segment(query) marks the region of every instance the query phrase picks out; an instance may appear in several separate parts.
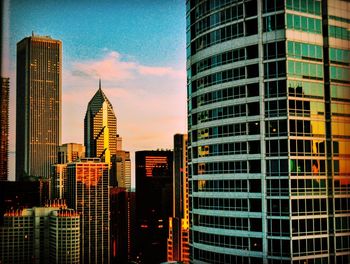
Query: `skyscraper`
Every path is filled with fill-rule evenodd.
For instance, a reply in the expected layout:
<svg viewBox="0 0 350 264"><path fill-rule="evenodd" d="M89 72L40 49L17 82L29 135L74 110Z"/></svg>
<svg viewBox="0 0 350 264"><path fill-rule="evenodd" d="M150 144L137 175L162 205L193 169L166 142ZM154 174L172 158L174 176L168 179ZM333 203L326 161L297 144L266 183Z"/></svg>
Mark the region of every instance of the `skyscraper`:
<svg viewBox="0 0 350 264"><path fill-rule="evenodd" d="M51 165L57 162L57 148L60 144L61 140L61 102L62 70L62 44L60 40L55 40L48 36L38 36L33 34L17 43L17 77L16 132L16 179L21 180L30 176L36 178L40 177L49 178Z"/></svg>
<svg viewBox="0 0 350 264"><path fill-rule="evenodd" d="M168 261L177 261L185 263L189 263L189 204L188 191L187 150L187 142L188 138L187 135L179 134L174 135L174 158L173 162L174 166L173 177L173 213L169 220L168 253Z"/></svg>
<svg viewBox="0 0 350 264"><path fill-rule="evenodd" d="M9 78L5 78L1 77L0 103L0 181L8 180L8 133L9 127Z"/></svg>
<svg viewBox="0 0 350 264"><path fill-rule="evenodd" d="M80 263L90 264L105 263L110 263L110 226L109 217L110 213L109 194L109 167L107 163L102 162L97 158L87 158L67 164L67 176L66 193L65 197L68 207L76 210L81 216L81 247L81 258Z"/></svg>
<svg viewBox="0 0 350 264"><path fill-rule="evenodd" d="M84 124L84 142L86 149L86 157L94 157L101 158L101 160L110 163L111 157L116 154L117 146L117 121L112 105L106 96L103 92L101 88L101 81L100 81L98 90L90 101L88 105L87 110L85 117Z"/></svg>
<svg viewBox="0 0 350 264"><path fill-rule="evenodd" d="M276 1L230 1L192 1L187 1L187 50L188 100L190 211L190 241L191 261L213 263L304 263L308 261L323 263L349 263L349 240L350 162L350 142L349 27L350 2L340 0Z"/></svg>
<svg viewBox="0 0 350 264"><path fill-rule="evenodd" d="M173 151L164 151L136 151L136 205L137 229L137 248L140 258L143 263L159 263L166 260L168 227L168 220L172 213L172 191Z"/></svg>

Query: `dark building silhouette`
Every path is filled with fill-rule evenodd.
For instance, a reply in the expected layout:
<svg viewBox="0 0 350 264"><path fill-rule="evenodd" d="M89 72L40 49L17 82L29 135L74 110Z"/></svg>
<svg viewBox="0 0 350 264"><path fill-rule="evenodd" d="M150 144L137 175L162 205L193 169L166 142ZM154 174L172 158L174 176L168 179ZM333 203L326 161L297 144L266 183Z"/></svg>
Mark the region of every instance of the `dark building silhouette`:
<svg viewBox="0 0 350 264"><path fill-rule="evenodd" d="M8 181L4 182L0 182L0 223L2 222L4 213L8 210L15 210L19 209L36 207L44 206L45 202L49 199L49 181L40 180L39 181L29 182L14 182Z"/></svg>
<svg viewBox="0 0 350 264"><path fill-rule="evenodd" d="M110 187L110 192L111 223L110 227L111 229L111 263L127 263L135 259L135 253L136 234L135 201L135 192L130 191L126 188L118 187Z"/></svg>
<svg viewBox="0 0 350 264"><path fill-rule="evenodd" d="M29 177L36 179L40 177L45 178L49 178L51 169L51 165L57 163L57 148L60 144L61 140L61 111L62 67L62 44L60 40L55 40L48 36L38 36L33 34L17 43L17 78L16 85L17 91L16 102L16 180L24 180Z"/></svg>
<svg viewBox="0 0 350 264"><path fill-rule="evenodd" d="M0 181L4 181L8 180L8 150L9 116L9 78L5 78L1 77L0 103Z"/></svg>
<svg viewBox="0 0 350 264"><path fill-rule="evenodd" d="M172 186L173 170L173 151L136 151L136 200L137 232L138 255L142 263L159 263L167 260L167 253L168 218L172 215L172 198L173 190Z"/></svg>
<svg viewBox="0 0 350 264"><path fill-rule="evenodd" d="M189 215L188 180L187 159L188 161L187 142L188 138L187 135L177 134L174 137L174 155L173 188L173 210L172 217L169 218L169 233L168 240L167 261L179 261L185 263L189 263Z"/></svg>

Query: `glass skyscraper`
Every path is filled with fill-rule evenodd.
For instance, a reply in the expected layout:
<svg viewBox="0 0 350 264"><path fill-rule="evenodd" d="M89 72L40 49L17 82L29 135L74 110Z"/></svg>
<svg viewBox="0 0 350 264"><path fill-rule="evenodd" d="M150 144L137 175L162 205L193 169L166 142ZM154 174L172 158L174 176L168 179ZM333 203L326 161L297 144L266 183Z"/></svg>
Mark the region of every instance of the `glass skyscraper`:
<svg viewBox="0 0 350 264"><path fill-rule="evenodd" d="M51 165L57 162L57 148L60 144L61 140L61 106L62 72L62 44L60 40L55 40L48 36L38 36L33 34L17 43L17 59L16 106L16 180L20 180L30 177L38 178L40 177L48 179L50 175Z"/></svg>
<svg viewBox="0 0 350 264"><path fill-rule="evenodd" d="M349 263L350 259L350 105L349 51L350 47L350 5L349 1L286 0L245 0L192 0L186 2L187 30L187 46L189 161L190 229L191 262L201 263Z"/></svg>

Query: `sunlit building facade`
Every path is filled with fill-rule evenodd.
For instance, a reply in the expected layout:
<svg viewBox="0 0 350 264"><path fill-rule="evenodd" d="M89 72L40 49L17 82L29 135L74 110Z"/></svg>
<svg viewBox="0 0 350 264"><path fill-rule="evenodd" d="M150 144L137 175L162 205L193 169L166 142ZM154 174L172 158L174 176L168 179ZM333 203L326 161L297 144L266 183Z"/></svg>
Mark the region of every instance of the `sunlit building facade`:
<svg viewBox="0 0 350 264"><path fill-rule="evenodd" d="M109 194L109 167L107 163L102 162L97 158L87 158L67 164L67 183L65 187L65 197L68 207L75 209L81 216L81 227L80 225L81 234L80 243L81 255L80 263L106 263L110 263L110 224L109 217L110 213Z"/></svg>
<svg viewBox="0 0 350 264"><path fill-rule="evenodd" d="M61 142L61 107L62 73L62 44L60 40L55 40L48 36L38 36L33 34L17 43L17 68L16 75L17 79L16 86L16 170L16 180L22 180L28 177L34 177L35 180L40 177L48 179L50 175L51 165L57 163L57 148Z"/></svg>
<svg viewBox="0 0 350 264"><path fill-rule="evenodd" d="M131 165L130 152L121 150L116 151L115 164L115 168L116 172L115 173L118 187L125 188L129 191L131 190Z"/></svg>
<svg viewBox="0 0 350 264"><path fill-rule="evenodd" d="M50 182L50 199L59 198L65 198L65 187L67 183L67 164L71 162L77 161L85 157L85 148L82 144L76 143L66 143L58 147L58 163L53 165L52 166Z"/></svg>
<svg viewBox="0 0 350 264"><path fill-rule="evenodd" d="M168 261L179 261L185 263L189 263L189 207L188 186L187 153L187 142L188 138L187 135L179 134L174 135L173 170L173 215L169 219L169 228L167 258Z"/></svg>
<svg viewBox="0 0 350 264"><path fill-rule="evenodd" d="M350 252L349 220L350 196L350 140L349 25L350 3L345 1L290 0L284 1L192 0L187 2L187 48L189 155L190 237L190 253L192 263L348 263Z"/></svg>
<svg viewBox="0 0 350 264"><path fill-rule="evenodd" d="M5 78L1 77L1 81L0 102L0 181L4 181L8 180L8 150L9 116L9 78Z"/></svg>
<svg viewBox="0 0 350 264"><path fill-rule="evenodd" d="M77 143L66 143L59 146L58 147L58 164L63 164L75 161L81 158L84 158L85 156L85 146L81 144Z"/></svg>
<svg viewBox="0 0 350 264"><path fill-rule="evenodd" d="M7 263L62 263L71 264L80 263L80 216L73 209L67 209L63 200L56 200L51 202L44 207L36 207L29 209L8 210L4 215L4 224L0 228L0 263Z"/></svg>
<svg viewBox="0 0 350 264"><path fill-rule="evenodd" d="M102 90L100 81L98 90L90 101L88 105L87 110L84 121L84 142L86 149L86 157L92 158L96 157L101 159L103 161L109 163L111 162L111 157L116 155L117 145L117 120L112 105Z"/></svg>

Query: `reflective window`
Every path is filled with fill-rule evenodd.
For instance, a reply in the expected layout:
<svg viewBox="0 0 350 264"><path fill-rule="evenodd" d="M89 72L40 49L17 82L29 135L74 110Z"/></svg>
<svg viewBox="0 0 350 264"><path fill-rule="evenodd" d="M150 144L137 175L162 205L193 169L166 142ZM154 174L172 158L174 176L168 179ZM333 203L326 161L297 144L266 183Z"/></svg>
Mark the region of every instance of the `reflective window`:
<svg viewBox="0 0 350 264"><path fill-rule="evenodd" d="M318 34L322 33L322 27L321 19L318 19L291 14L287 14L287 27L288 29L301 30L307 32Z"/></svg>

